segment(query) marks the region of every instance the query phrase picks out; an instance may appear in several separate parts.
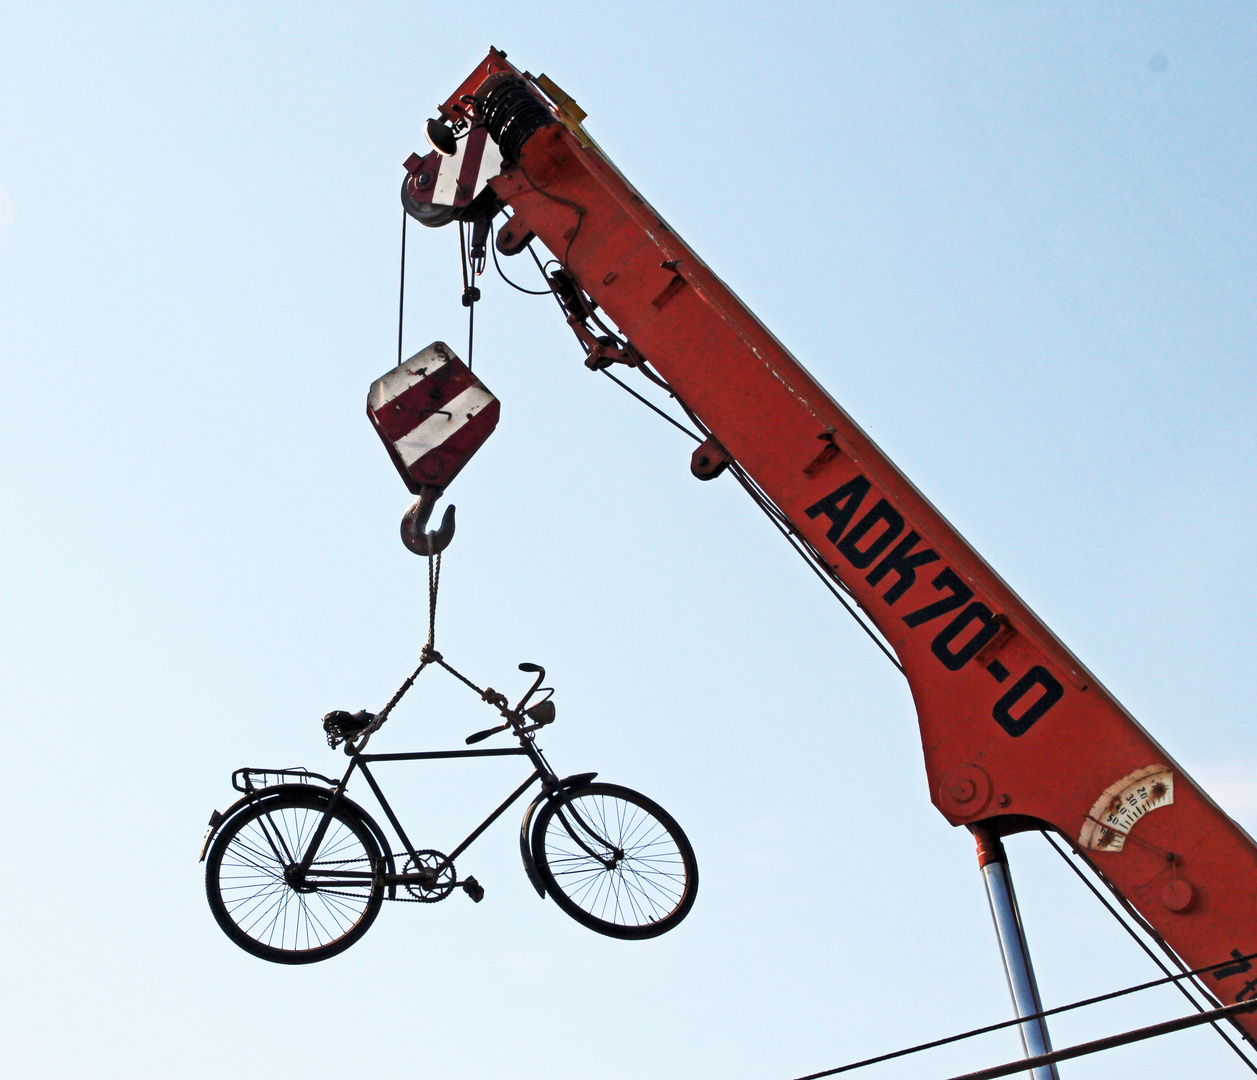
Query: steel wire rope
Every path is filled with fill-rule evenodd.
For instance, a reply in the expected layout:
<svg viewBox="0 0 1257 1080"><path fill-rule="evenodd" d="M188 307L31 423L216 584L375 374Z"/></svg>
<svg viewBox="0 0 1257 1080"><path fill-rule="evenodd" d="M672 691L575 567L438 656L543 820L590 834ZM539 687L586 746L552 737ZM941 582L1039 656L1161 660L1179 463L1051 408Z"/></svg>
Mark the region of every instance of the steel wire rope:
<svg viewBox="0 0 1257 1080"><path fill-rule="evenodd" d="M469 371L473 369L474 314L476 299L474 287L469 281L468 272L468 256L464 222L460 219L458 223L460 258L463 286L463 302L469 312L469 320L467 362ZM472 282L475 276L473 264L472 271Z"/></svg>
<svg viewBox="0 0 1257 1080"><path fill-rule="evenodd" d="M429 603L428 640L420 652L420 663L413 673L405 680L382 709L374 716L370 723L352 738L345 740L348 752L352 745L354 752L362 752L371 736L383 726L392 711L426 667L433 663L440 663L445 666L434 645L436 609L441 563L441 552L428 556L428 597Z"/></svg>
<svg viewBox="0 0 1257 1080"><path fill-rule="evenodd" d="M769 518L853 619L900 673L906 675L903 667L890 649L847 601L840 590L851 593L811 544L798 535L787 517L737 463L730 461L732 471L752 499ZM563 258L556 261L564 270L574 242L581 230L586 210L578 204L546 191L534 181L523 164L518 162L521 173L535 192L546 198L570 208L577 213L577 223L568 238ZM665 389L678 403L699 430L711 435L688 407L677 396L663 379L639 366L645 376ZM554 285L546 273L545 267L529 243L528 249L561 310L566 311ZM592 320L622 347L626 344L581 300ZM582 297L582 290L576 285L578 299ZM627 389L626 385L612 377L615 382Z"/></svg>
<svg viewBox="0 0 1257 1080"><path fill-rule="evenodd" d="M702 437L689 429L667 413L612 374L609 370L603 368L600 372L632 396L696 442L700 443L703 441Z"/></svg>
<svg viewBox="0 0 1257 1080"><path fill-rule="evenodd" d="M435 651L435 626L437 602L439 587L441 563L442 556L440 552L430 553L428 559L429 597L429 634L425 649L426 653Z"/></svg>
<svg viewBox="0 0 1257 1080"><path fill-rule="evenodd" d="M851 593L810 543L796 532L783 513L751 477L735 462L730 462L730 470L741 485L792 547L875 645L901 674L906 676L905 670L891 650L850 604L843 592Z"/></svg>
<svg viewBox="0 0 1257 1080"><path fill-rule="evenodd" d="M757 505L869 638L899 672L907 677L904 669L891 650L848 602L842 591L850 592L811 544L798 534L785 514L735 460L730 460L729 467L740 484ZM711 433L666 381L646 368L644 361L635 367L648 379L668 392L704 437L710 437ZM688 435L695 437L685 427L604 369L609 378ZM561 311L565 311L562 301L545 271L545 266L529 244L528 249ZM610 331L595 315L595 321L622 347L628 343Z"/></svg>
<svg viewBox="0 0 1257 1080"><path fill-rule="evenodd" d="M973 1029L841 1066L800 1077L796 1080L816 1080L962 1041L970 1038L1101 1003L1172 983L1179 986L1179 981L1195 977L1236 962L1238 958L1228 957L1227 959L1201 968L1174 974L1104 994L1083 999L1064 1005ZM1242 959L1249 960L1257 958L1257 952Z"/></svg>
<svg viewBox="0 0 1257 1080"><path fill-rule="evenodd" d="M405 276L406 266L406 239L408 214L404 206L403 213L401 242L399 301L398 334L398 367L402 365Z"/></svg>
<svg viewBox="0 0 1257 1080"><path fill-rule="evenodd" d="M1170 971L1162 959L1135 931L1088 878L1046 830L1040 830L1041 834L1080 880L1162 972L1170 977ZM1160 943L1159 936L1112 886L1101 877L1122 908L1150 938ZM1216 1020L1209 1024L1253 1073L1257 1074L1257 1067ZM1186 986L1176 981L1175 985L1197 1012L1204 1012L1205 1008L1192 995ZM1180 971L1189 974L1180 960L1169 954ZM1173 978L1186 978L1185 973Z"/></svg>
<svg viewBox="0 0 1257 1080"><path fill-rule="evenodd" d="M788 517L737 461L730 459L728 467L742 487L814 573L877 647L900 673L906 676L905 670L888 646L848 602L844 592L859 604L850 590L823 559L819 551L804 537L799 534ZM669 392L693 423L709 438L711 433L686 404L669 387Z"/></svg>

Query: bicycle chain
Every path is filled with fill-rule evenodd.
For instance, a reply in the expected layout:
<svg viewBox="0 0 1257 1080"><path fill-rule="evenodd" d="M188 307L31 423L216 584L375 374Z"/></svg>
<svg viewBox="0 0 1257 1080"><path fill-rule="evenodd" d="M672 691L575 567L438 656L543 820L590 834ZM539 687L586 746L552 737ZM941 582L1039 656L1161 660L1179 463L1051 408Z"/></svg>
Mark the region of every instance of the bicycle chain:
<svg viewBox="0 0 1257 1080"><path fill-rule="evenodd" d="M449 892L435 900L414 897L409 895L384 896L383 899L395 902L430 903L436 902L447 897L453 890L455 886L451 885ZM323 893L355 899L364 899L364 894L360 892L356 893L337 889L316 887L316 893ZM313 862L311 866L340 866L369 862L367 858L357 858L344 860L318 861ZM401 859L409 859L409 853L393 853L391 857L396 860ZM401 891L406 892L404 884Z"/></svg>

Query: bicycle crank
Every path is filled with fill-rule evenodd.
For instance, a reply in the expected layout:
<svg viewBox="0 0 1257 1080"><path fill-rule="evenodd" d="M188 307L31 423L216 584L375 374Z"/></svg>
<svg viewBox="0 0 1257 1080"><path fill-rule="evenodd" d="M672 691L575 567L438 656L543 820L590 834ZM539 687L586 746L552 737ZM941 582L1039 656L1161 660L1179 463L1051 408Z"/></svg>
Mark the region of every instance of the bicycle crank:
<svg viewBox="0 0 1257 1080"><path fill-rule="evenodd" d="M422 850L416 853L416 859L408 858L403 868L404 887L414 900L428 903L437 902L447 897L457 884L454 866L443 853L435 850Z"/></svg>

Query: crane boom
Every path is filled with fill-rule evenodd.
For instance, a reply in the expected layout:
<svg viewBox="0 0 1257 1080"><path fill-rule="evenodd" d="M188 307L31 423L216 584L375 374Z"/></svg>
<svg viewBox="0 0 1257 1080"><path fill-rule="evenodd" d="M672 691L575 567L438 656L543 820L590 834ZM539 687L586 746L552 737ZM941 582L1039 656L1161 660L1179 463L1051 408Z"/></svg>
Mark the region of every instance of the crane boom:
<svg viewBox="0 0 1257 1080"><path fill-rule="evenodd" d="M1003 831L1047 827L1064 836L1190 968L1236 959L1204 981L1222 1005L1257 996L1257 973L1243 957L1257 952L1257 847L1075 657L754 315L650 206L583 131L580 112L550 84L551 117L531 130L514 129L515 155L496 126L505 162L486 183L512 216L499 232L499 250L513 254L533 235L554 255L581 305L600 308L627 340L629 359L643 358L709 433L709 454L736 462L780 510L792 530L817 552L899 658L916 706L931 798L948 822ZM445 120L475 129L480 122L473 97L490 76L517 75L539 102L538 83L495 50L440 108ZM592 335L571 303L568 317L590 351L590 367L614 357L615 347ZM1249 1013L1234 1019L1250 1040L1257 1036L1257 1019ZM420 182L412 157L410 184Z"/></svg>

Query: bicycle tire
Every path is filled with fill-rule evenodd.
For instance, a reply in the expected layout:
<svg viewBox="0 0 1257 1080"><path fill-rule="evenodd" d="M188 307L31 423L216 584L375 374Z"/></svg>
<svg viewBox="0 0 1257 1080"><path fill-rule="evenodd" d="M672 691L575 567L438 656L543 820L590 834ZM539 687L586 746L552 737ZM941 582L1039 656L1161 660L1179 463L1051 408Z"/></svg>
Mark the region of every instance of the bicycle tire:
<svg viewBox="0 0 1257 1080"><path fill-rule="evenodd" d="M215 838L207 856L206 890L210 908L220 927L235 944L256 957L282 964L314 963L334 956L359 940L377 916L384 900L383 857L369 826L348 806L337 806L313 865L369 870L373 876L360 885L339 883L334 887L297 891L285 880L286 852L303 853L322 817L329 797L312 792L288 791L262 798L231 818Z"/></svg>
<svg viewBox="0 0 1257 1080"><path fill-rule="evenodd" d="M565 791L541 806L532 833L533 858L547 892L564 912L584 926L610 937L645 940L673 929L687 916L694 902L698 885L697 863L690 842L674 819L652 800L632 790L614 784L592 783ZM623 853L609 864L605 840Z"/></svg>

